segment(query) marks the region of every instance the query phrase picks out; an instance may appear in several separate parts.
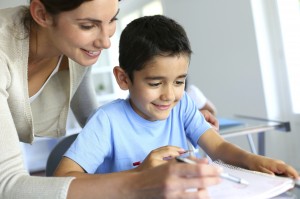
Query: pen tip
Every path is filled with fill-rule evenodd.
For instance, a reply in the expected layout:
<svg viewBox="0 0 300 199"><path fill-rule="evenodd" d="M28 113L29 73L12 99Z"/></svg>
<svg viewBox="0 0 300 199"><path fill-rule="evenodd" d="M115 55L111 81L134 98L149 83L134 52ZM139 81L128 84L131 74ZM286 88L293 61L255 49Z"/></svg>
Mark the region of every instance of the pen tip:
<svg viewBox="0 0 300 199"><path fill-rule="evenodd" d="M249 185L249 182L245 180L242 179L241 182L241 184L245 185Z"/></svg>

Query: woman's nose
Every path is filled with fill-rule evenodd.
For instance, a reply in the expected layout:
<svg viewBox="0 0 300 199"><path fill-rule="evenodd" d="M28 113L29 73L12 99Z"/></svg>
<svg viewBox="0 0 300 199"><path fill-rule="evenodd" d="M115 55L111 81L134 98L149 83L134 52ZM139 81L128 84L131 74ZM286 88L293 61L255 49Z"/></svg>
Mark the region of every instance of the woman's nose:
<svg viewBox="0 0 300 199"><path fill-rule="evenodd" d="M95 47L98 48L107 49L111 46L111 42L110 39L115 32L115 25L113 24L105 24L103 25L102 25L99 32L97 36L97 38L94 42Z"/></svg>
<svg viewBox="0 0 300 199"><path fill-rule="evenodd" d="M110 37L106 34L100 34L100 36L98 36L98 38L94 41L94 45L96 48L107 49L111 46L111 44Z"/></svg>

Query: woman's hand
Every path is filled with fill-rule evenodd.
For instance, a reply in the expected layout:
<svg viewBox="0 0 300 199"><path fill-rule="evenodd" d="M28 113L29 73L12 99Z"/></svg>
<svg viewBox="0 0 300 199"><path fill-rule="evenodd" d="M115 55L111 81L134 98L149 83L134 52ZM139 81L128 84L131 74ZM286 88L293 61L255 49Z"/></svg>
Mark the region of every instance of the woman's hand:
<svg viewBox="0 0 300 199"><path fill-rule="evenodd" d="M194 159L198 164L193 164L179 163L172 159L165 164L140 172L136 172L134 177L129 178L130 182L125 185L130 187L131 189L130 193L134 195L133 197L131 194L131 198L154 198L158 199L167 198L180 199L178 198L193 199L205 199L210 198L207 189L210 186L217 184L221 182L221 180L219 176L221 171L219 168L209 165L207 159Z"/></svg>
<svg viewBox="0 0 300 199"><path fill-rule="evenodd" d="M200 111L203 115L206 121L211 124L213 128L217 131L219 131L219 123L216 117L211 113L207 110L200 110Z"/></svg>

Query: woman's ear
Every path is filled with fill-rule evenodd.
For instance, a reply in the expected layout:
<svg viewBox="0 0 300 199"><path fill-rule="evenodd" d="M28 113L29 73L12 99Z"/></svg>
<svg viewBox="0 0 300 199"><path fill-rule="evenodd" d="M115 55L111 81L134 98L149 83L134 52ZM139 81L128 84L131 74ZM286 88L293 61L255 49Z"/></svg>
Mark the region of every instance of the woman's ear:
<svg viewBox="0 0 300 199"><path fill-rule="evenodd" d="M128 76L124 70L119 66L115 66L113 70L114 75L117 82L119 86L122 90L128 90L129 86L130 80Z"/></svg>
<svg viewBox="0 0 300 199"><path fill-rule="evenodd" d="M43 4L40 0L32 0L30 4L30 12L33 19L36 23L43 27L45 27L49 25L52 25L53 21L52 18L47 12L44 5Z"/></svg>

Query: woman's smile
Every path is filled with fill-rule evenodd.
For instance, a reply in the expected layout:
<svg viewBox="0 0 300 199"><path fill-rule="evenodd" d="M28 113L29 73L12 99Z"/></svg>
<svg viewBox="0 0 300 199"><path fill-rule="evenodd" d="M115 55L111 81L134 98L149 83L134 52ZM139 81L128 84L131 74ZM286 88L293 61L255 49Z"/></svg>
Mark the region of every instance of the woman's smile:
<svg viewBox="0 0 300 199"><path fill-rule="evenodd" d="M82 49L84 53L90 57L94 58L98 58L100 56L101 52L101 50L97 51L90 51Z"/></svg>

